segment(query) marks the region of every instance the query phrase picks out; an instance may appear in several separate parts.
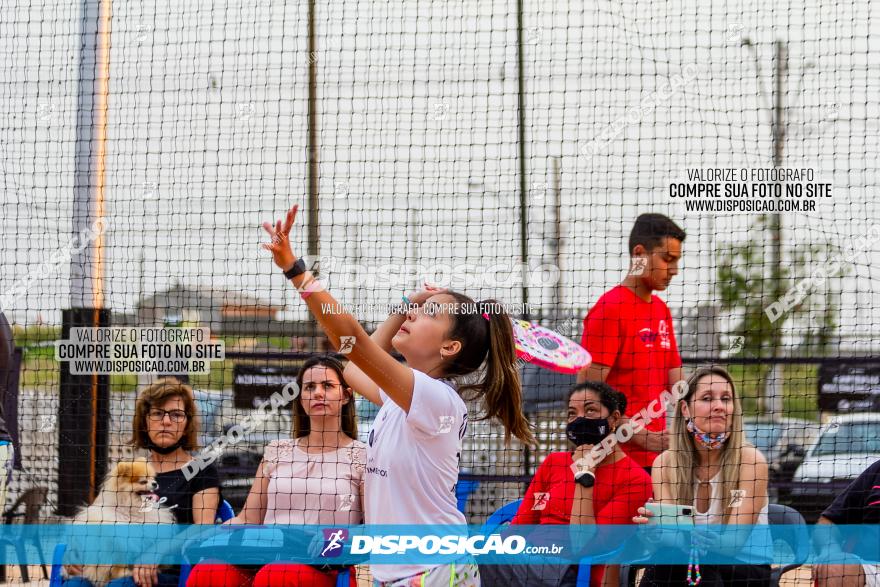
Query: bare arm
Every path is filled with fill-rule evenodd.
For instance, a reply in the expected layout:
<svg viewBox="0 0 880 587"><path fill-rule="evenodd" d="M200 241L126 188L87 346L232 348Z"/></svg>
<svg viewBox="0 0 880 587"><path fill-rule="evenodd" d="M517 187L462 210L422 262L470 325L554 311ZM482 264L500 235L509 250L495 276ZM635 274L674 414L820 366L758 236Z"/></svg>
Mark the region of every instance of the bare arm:
<svg viewBox="0 0 880 587"><path fill-rule="evenodd" d="M677 382L684 379L684 370L682 367L678 367L669 370L668 375L668 387L671 392Z"/></svg>
<svg viewBox="0 0 880 587"><path fill-rule="evenodd" d="M588 380L605 382L610 371L611 367L596 363L592 363L578 372L576 380L578 384Z"/></svg>
<svg viewBox="0 0 880 587"><path fill-rule="evenodd" d="M595 510L593 500L593 487L588 488L583 486L579 483L575 482L575 489L573 499L570 524L595 525ZM576 448L572 457L579 471L586 471L593 472L593 468L586 465L590 459L585 458L593 447L590 445L583 445Z"/></svg>
<svg viewBox="0 0 880 587"><path fill-rule="evenodd" d="M227 523L234 524L241 524L258 525L263 523L268 505L268 490L269 480L264 473L264 465L265 461L263 460L257 470L257 475L241 512Z"/></svg>
<svg viewBox="0 0 880 587"><path fill-rule="evenodd" d="M411 368L401 364L369 336L357 320L341 306L335 298L317 282L309 270L291 279L292 284L301 292L311 292L304 301L333 346L339 350L343 336L347 337L348 358L395 403L408 413L412 400L415 377ZM295 205L288 211L285 221L277 220L274 227L268 221L262 225L272 240L262 247L272 253L275 264L284 271L292 268L298 259L292 252L289 236L299 206ZM362 379L359 386L365 387Z"/></svg>
<svg viewBox="0 0 880 587"><path fill-rule="evenodd" d="M768 502L768 467L766 459L758 449L745 446L742 450L742 460L739 489L742 493L741 501L732 496L721 496L727 503L722 503L722 510L725 511L729 508L732 514L731 523L739 525L752 525L756 523L761 510ZM740 501L739 505L735 504Z"/></svg>
<svg viewBox="0 0 880 587"><path fill-rule="evenodd" d="M217 516L217 512L220 500L219 488L210 488L198 492L193 495L192 508L193 522L196 524L214 524Z"/></svg>
<svg viewBox="0 0 880 587"><path fill-rule="evenodd" d="M652 431L645 428L632 435L631 442L645 450L656 452L661 452L667 450L669 446L668 434L666 430L658 431Z"/></svg>
<svg viewBox="0 0 880 587"><path fill-rule="evenodd" d="M653 494L655 501L662 503L676 503L675 495L674 497L670 484L664 483L665 474L664 465L666 453L661 453L654 461L651 472Z"/></svg>
<svg viewBox="0 0 880 587"><path fill-rule="evenodd" d="M371 379L353 362L348 362L344 370L343 375L347 383L358 393L374 404L381 406L382 402L379 392L379 386ZM370 337L380 348L389 353L392 349L391 340L400 328L406 319L406 315L396 314L391 314L383 323L379 325Z"/></svg>
<svg viewBox="0 0 880 587"><path fill-rule="evenodd" d="M706 533L708 540L704 543L709 549L731 555L739 551L747 542L751 534L751 526L757 522L760 512L768 501L768 468L766 460L759 450L753 447L743 447L742 452L742 462L738 495L720 495L722 512L731 514L729 523L734 525L734 531L722 533L710 530ZM703 540L695 536L699 542Z"/></svg>
<svg viewBox="0 0 880 587"><path fill-rule="evenodd" d="M669 445L668 433L666 430L660 431L654 431L644 428L633 435L631 441L643 449L655 452L661 452L669 449ZM684 378L684 369L679 367L668 370L668 387L670 391L674 388L675 384Z"/></svg>

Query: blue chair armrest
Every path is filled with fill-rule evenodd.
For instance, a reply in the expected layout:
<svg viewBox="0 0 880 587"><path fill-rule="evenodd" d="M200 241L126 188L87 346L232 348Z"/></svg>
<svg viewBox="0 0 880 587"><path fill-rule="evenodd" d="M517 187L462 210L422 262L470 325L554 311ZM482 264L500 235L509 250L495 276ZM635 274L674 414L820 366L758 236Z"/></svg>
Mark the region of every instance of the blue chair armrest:
<svg viewBox="0 0 880 587"><path fill-rule="evenodd" d="M62 572L63 568L63 560L66 549L66 544L61 543L56 545L53 552L52 563L49 585L51 587L61 587L63 582Z"/></svg>

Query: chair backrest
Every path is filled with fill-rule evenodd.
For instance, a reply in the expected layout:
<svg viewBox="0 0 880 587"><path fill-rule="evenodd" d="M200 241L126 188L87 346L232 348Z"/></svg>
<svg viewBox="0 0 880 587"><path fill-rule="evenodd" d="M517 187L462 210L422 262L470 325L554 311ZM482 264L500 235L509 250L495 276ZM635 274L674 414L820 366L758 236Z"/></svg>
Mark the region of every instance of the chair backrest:
<svg viewBox="0 0 880 587"><path fill-rule="evenodd" d="M768 507L768 520L771 525L800 524L807 524L804 518L798 511L791 507L784 505L771 503Z"/></svg>
<svg viewBox="0 0 880 587"><path fill-rule="evenodd" d="M224 500L218 505L217 516L217 520L221 522L227 521L231 519L235 516L234 510L228 501Z"/></svg>
<svg viewBox="0 0 880 587"><path fill-rule="evenodd" d="M457 508L461 513L466 514L466 510L467 502L470 496L479 486L479 482L472 480L463 480L459 477L456 487Z"/></svg>
<svg viewBox="0 0 880 587"><path fill-rule="evenodd" d="M28 494L24 500L25 508L24 524L35 524L39 523L40 513L41 509L45 503L48 492L48 487L38 486L28 490Z"/></svg>
<svg viewBox="0 0 880 587"><path fill-rule="evenodd" d="M768 521L770 525L770 531L774 541L778 539L788 544L796 558L802 561L810 555L811 545L805 519L800 512L789 506L771 503L768 507ZM793 533L791 528L787 529L777 528L775 532L773 527L789 526L800 526Z"/></svg>
<svg viewBox="0 0 880 587"><path fill-rule="evenodd" d="M490 533L502 525L512 521L520 507L522 500L520 499L507 504L503 506L491 514L483 526L483 534Z"/></svg>
<svg viewBox="0 0 880 587"><path fill-rule="evenodd" d="M7 524L11 523L12 519L17 516L23 516L23 523L28 524L35 524L39 523L40 510L45 503L48 492L48 488L41 486L36 486L28 489L17 498L4 513L4 522ZM23 505L25 510L22 515L17 511Z"/></svg>

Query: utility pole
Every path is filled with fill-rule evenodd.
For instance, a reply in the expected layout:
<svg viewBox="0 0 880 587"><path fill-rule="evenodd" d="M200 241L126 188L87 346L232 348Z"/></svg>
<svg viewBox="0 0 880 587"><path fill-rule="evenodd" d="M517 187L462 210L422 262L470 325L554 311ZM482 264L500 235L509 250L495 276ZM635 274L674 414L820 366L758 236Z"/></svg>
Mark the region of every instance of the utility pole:
<svg viewBox="0 0 880 587"><path fill-rule="evenodd" d="M308 61L308 144L307 149L308 207L307 250L311 264L319 259L319 239L318 234L319 212L318 138L317 119L317 62L315 24L315 0L309 0L308 7ZM310 324L311 336L317 349L320 330L315 319L310 316Z"/></svg>
<svg viewBox="0 0 880 587"><path fill-rule="evenodd" d="M318 177L317 110L317 61L315 27L315 0L309 0L308 11L308 168L307 172L308 178L309 209L308 226L308 253L314 261L319 256L318 230L319 203L318 198Z"/></svg>
<svg viewBox="0 0 880 587"><path fill-rule="evenodd" d="M773 167L778 168L783 167L783 155L785 140L785 109L783 104L784 78L788 72L787 48L782 40L776 40L775 45L775 59L773 122ZM782 279L782 212L776 212L771 217L771 261L773 301L780 299L784 293ZM782 366L779 362L774 362L767 379L765 399L768 410L771 415L780 415L783 410ZM772 357L776 360L780 355L782 340L782 321L773 324Z"/></svg>
<svg viewBox="0 0 880 587"><path fill-rule="evenodd" d="M555 209L554 220L554 255L556 267L560 271L559 276L554 288L553 305L556 321L554 328L558 331L562 323L562 297L561 260L562 238L561 218L562 214L560 157L553 157L553 188Z"/></svg>

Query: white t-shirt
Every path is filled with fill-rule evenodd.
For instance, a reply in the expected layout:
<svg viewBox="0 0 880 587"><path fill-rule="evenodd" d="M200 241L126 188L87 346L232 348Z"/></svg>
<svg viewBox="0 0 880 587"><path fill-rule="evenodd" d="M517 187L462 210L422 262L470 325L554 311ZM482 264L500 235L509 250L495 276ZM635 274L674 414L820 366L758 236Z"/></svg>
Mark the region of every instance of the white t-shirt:
<svg viewBox="0 0 880 587"><path fill-rule="evenodd" d="M422 372L413 369L414 385L411 407L407 414L380 389L383 404L375 419L368 440L365 486L365 516L367 524L403 524L466 525L466 518L457 508L455 488L458 478L461 447L467 424L467 406L448 382L434 379ZM380 565L371 565L372 576L377 580L388 581L413 575L438 565Z"/></svg>

